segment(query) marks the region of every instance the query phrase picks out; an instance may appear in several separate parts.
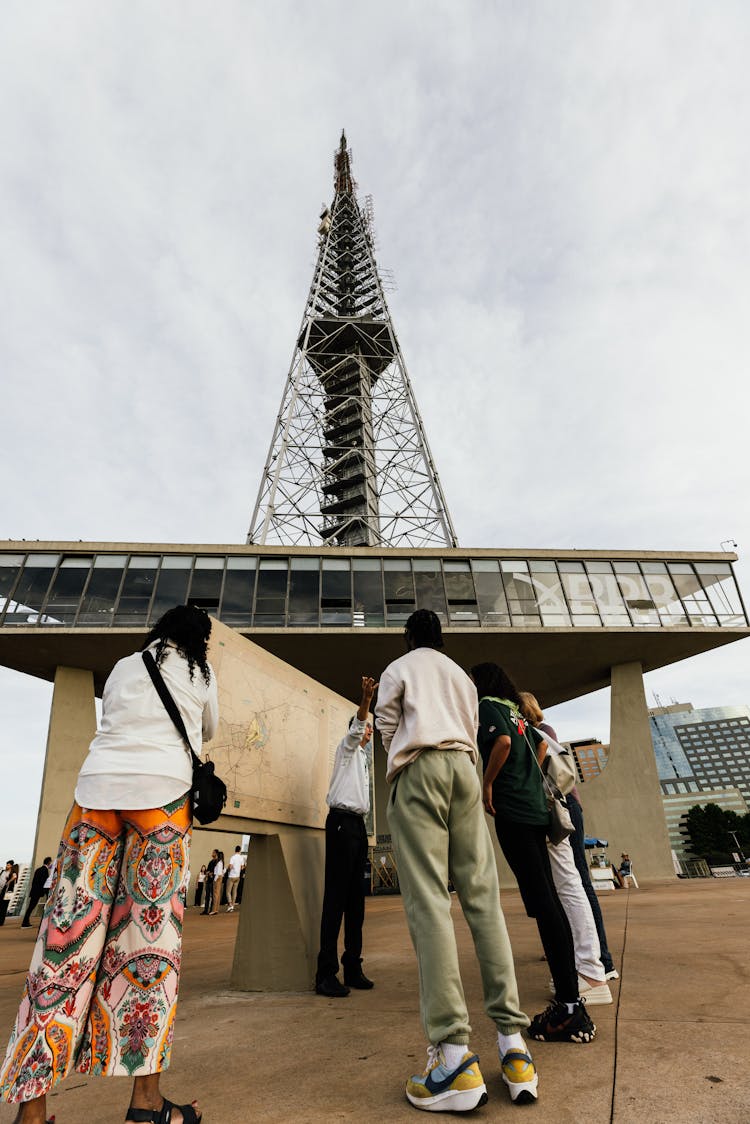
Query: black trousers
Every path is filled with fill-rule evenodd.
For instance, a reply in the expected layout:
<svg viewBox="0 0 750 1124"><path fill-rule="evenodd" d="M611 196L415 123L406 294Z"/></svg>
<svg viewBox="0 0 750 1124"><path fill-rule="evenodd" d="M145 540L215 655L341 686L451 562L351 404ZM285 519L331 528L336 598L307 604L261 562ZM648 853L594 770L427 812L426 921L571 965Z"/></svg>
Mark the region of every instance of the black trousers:
<svg viewBox="0 0 750 1124"><path fill-rule="evenodd" d="M214 890L214 881L212 875L208 874L205 883L205 900L202 912L207 913L211 912L213 908Z"/></svg>
<svg viewBox="0 0 750 1124"><path fill-rule="evenodd" d="M512 822L497 815L495 821L497 836L504 855L516 879L528 915L536 920L539 933L555 986L557 999L563 1002L575 1002L579 997L573 938L568 920L555 888L546 845L546 832L545 827Z"/></svg>
<svg viewBox="0 0 750 1124"><path fill-rule="evenodd" d="M356 968L360 963L362 951L362 932L365 902L364 885L364 872L367 856L367 836L363 816L331 808L326 821L325 881L317 972L318 980L337 973L339 968L338 951L338 939L343 917L344 925L344 952L342 958L344 968Z"/></svg>
<svg viewBox="0 0 750 1124"><path fill-rule="evenodd" d="M47 890L42 890L39 894L30 896L28 907L22 922L22 927L29 927L31 923L31 915L41 899L47 897Z"/></svg>
<svg viewBox="0 0 750 1124"><path fill-rule="evenodd" d="M600 943L600 953L602 964L606 972L612 971L614 967L612 956L608 946L605 928L599 902L591 880L585 849L585 842L583 812L581 805L573 795L567 798L568 809L575 828L574 833L570 840L576 866L579 872L584 890L590 903Z"/></svg>

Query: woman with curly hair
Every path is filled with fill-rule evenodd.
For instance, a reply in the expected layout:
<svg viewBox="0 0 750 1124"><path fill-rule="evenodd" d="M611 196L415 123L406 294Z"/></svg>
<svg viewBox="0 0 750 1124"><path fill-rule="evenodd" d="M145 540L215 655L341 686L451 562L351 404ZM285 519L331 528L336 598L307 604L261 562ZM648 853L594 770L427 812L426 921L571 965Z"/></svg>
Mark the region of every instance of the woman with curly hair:
<svg viewBox="0 0 750 1124"><path fill-rule="evenodd" d="M192 762L153 684L140 651L117 662L105 685L101 721L78 777L73 806L64 829L45 910L14 1029L0 1073L0 1098L20 1105L14 1124L45 1124L47 1093L70 1072L135 1078L126 1120L140 1124L197 1124L202 1117L195 1103L178 1106L161 1096L160 1073L169 1066L179 979L182 925L189 874ZM217 686L206 653L212 623L204 611L194 606L178 606L166 612L147 637L143 650L150 652L181 713L194 750L199 754L203 737L212 738L218 722Z"/></svg>

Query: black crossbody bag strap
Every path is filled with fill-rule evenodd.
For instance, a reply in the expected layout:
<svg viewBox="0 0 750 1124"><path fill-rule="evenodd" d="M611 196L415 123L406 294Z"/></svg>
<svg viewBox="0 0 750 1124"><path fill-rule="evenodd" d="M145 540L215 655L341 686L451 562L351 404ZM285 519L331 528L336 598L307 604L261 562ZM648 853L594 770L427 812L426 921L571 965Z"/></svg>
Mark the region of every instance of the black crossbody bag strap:
<svg viewBox="0 0 750 1124"><path fill-rule="evenodd" d="M148 650L142 653L142 658L150 677L169 716L183 739L187 751L191 757L194 768L202 763L195 753L191 745L181 713L170 692L152 655Z"/></svg>

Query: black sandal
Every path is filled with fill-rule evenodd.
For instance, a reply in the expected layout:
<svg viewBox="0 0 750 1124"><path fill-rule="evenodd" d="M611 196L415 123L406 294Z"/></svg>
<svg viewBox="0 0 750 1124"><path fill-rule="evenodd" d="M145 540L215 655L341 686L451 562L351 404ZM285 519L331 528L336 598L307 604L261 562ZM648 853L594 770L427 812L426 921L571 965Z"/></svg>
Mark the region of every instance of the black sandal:
<svg viewBox="0 0 750 1124"><path fill-rule="evenodd" d="M203 1117L198 1115L192 1105L177 1105L165 1098L161 1110L150 1110L134 1108L129 1108L125 1123L132 1122L136 1124L170 1124L172 1117L172 1111L177 1108L182 1114L184 1124L199 1124Z"/></svg>

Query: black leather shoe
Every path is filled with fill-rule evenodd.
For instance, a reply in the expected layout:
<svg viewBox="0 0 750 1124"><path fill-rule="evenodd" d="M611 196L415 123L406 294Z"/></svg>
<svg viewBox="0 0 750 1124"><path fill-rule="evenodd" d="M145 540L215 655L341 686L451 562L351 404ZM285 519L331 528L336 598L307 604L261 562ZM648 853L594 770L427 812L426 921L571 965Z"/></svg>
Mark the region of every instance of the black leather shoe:
<svg viewBox="0 0 750 1124"><path fill-rule="evenodd" d="M332 998L347 997L350 993L349 987L342 985L337 976L333 975L317 979L315 990L317 994Z"/></svg>
<svg viewBox="0 0 750 1124"><path fill-rule="evenodd" d="M374 983L364 975L360 966L356 968L348 971L344 969L344 981L347 987L364 990L373 989Z"/></svg>

